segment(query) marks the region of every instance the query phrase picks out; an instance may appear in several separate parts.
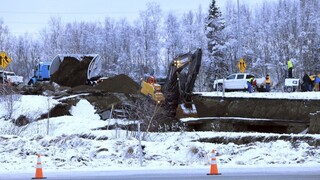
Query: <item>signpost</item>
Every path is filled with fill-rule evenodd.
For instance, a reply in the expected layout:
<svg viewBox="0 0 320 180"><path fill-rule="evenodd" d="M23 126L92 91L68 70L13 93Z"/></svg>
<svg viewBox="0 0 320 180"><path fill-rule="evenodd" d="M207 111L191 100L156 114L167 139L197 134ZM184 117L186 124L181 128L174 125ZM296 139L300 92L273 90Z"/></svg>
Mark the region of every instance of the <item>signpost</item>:
<svg viewBox="0 0 320 180"><path fill-rule="evenodd" d="M3 50L0 54L0 66L4 69L7 67L12 60L11 59Z"/></svg>
<svg viewBox="0 0 320 180"><path fill-rule="evenodd" d="M240 60L238 64L238 67L241 73L244 73L246 68L246 64L243 58L240 58Z"/></svg>
<svg viewBox="0 0 320 180"><path fill-rule="evenodd" d="M1 52L0 53L0 66L3 70L2 75L2 81L3 87L4 89L4 85L5 79L4 79L5 77L5 72L4 72L6 67L8 66L11 61L11 58L3 51Z"/></svg>

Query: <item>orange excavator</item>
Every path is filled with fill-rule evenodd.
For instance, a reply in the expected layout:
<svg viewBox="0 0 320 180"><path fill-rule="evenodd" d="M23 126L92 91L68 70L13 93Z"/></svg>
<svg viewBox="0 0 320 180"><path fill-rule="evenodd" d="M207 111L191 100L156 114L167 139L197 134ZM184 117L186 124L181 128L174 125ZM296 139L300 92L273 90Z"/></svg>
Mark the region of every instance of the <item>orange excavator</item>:
<svg viewBox="0 0 320 180"><path fill-rule="evenodd" d="M141 93L149 97L155 101L155 102L159 104L163 102L164 102L164 96L161 90L161 85L157 83L155 76L151 75L145 75L142 81L141 87L142 85L141 92Z"/></svg>

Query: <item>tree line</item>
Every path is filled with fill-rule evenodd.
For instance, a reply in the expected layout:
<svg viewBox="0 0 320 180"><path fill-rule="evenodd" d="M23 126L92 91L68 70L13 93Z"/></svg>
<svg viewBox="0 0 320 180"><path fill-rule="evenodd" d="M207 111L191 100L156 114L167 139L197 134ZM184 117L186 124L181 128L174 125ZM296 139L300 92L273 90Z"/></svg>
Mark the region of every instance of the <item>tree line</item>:
<svg viewBox="0 0 320 180"><path fill-rule="evenodd" d="M51 17L46 26L39 32L39 36L34 37L29 34L17 37L11 34L7 26L0 19L0 49L8 53L13 60L7 68L28 80L32 75L35 64L39 61L50 61L58 54L100 54L103 60L103 71L106 76L112 76L118 74L126 74L138 82L144 73L154 71L157 76L165 76L170 62L176 56L202 47L203 54L201 70L198 76L196 91L210 91L214 79L224 77L231 73L238 72L237 64L242 56L248 65L246 71L254 74L259 77L269 74L279 87L283 84L286 73L286 62L289 58L294 61L294 77L302 77L304 71L311 74L320 73L320 15L318 11L320 4L319 0L281 0L274 2L265 1L254 8L242 3L238 9L237 4L228 0L224 9L219 9L214 0L206 7L200 7L195 11L190 11L180 15L173 12L163 13L158 3L146 3L146 9L140 12L139 18L130 23L127 19L116 20L108 17L102 22L75 22L63 23L60 17ZM218 12L218 16L211 17L212 9Z"/></svg>

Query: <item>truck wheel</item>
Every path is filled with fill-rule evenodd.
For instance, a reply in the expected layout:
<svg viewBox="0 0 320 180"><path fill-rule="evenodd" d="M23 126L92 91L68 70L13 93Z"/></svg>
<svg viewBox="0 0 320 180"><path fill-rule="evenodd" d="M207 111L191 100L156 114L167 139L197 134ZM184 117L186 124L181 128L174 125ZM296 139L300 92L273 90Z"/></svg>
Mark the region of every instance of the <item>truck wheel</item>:
<svg viewBox="0 0 320 180"><path fill-rule="evenodd" d="M30 80L28 83L29 86L34 86L34 84L35 84L33 80Z"/></svg>
<svg viewBox="0 0 320 180"><path fill-rule="evenodd" d="M217 87L217 91L218 91L222 92L223 90L223 84L218 84Z"/></svg>
<svg viewBox="0 0 320 180"><path fill-rule="evenodd" d="M285 89L285 91L289 93L292 92L293 92L293 87L289 86L288 85Z"/></svg>

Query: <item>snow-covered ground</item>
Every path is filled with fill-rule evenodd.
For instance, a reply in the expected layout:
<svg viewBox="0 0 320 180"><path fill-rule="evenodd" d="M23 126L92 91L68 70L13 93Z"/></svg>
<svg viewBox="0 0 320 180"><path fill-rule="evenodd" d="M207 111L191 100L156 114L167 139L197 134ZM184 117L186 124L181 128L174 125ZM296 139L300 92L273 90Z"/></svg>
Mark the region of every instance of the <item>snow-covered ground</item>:
<svg viewBox="0 0 320 180"><path fill-rule="evenodd" d="M38 117L59 102L51 98L40 96L17 96L11 106L1 98L0 111L0 172L20 171L25 172L34 172L37 158L36 153L41 154L42 165L47 171L62 170L97 169L110 168L115 169L140 167L138 132L119 130L96 130L115 123L126 123L120 120L112 119L103 122L96 113L93 106L86 100L81 100L70 110L71 116L56 117L30 123L26 126L19 128L13 125L11 121L5 120L9 112L12 113L11 117L16 118L23 114L29 117ZM209 132L168 132L166 133L143 133L144 137L142 141L143 150L142 165L149 168L156 167L186 167L209 168L212 148L216 150L219 167L224 168L244 167L289 166L320 167L320 147L311 145L302 141L291 142L284 140L254 142L246 144L225 143L208 143L196 141L201 138L233 138L258 136L269 137L281 136L280 134L262 133ZM320 135L309 135L305 134L295 135L291 134L286 136L299 137L306 137L316 140L320 140ZM308 93L311 99L320 97L312 93ZM243 93L242 96L249 95L260 94L262 93ZM8 106L13 108L8 112Z"/></svg>
<svg viewBox="0 0 320 180"><path fill-rule="evenodd" d="M258 92L254 93L242 92L228 92L224 93L215 91L217 92L197 92L194 94L200 94L203 96L207 96L220 97L224 96L225 97L233 97L252 98L259 98L278 99L314 99L319 100L320 98L320 92L295 92L291 93L283 92Z"/></svg>

